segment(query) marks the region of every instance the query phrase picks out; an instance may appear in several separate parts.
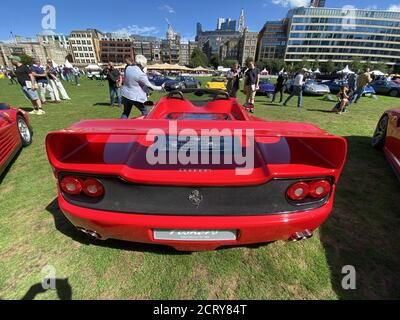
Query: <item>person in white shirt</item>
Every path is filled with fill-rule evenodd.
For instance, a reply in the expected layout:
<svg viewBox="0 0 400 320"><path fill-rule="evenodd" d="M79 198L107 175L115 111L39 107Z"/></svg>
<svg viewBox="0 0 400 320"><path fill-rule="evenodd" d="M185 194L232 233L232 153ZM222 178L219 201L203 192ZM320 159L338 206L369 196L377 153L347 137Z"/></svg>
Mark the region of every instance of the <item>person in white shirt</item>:
<svg viewBox="0 0 400 320"><path fill-rule="evenodd" d="M298 98L298 102L297 107L302 107L303 86L305 82L305 74L307 73L307 69L303 68L296 76L294 80L292 91L290 95L286 100L283 105L287 107L287 103L295 96L299 97Z"/></svg>
<svg viewBox="0 0 400 320"><path fill-rule="evenodd" d="M130 56L125 56L125 61L127 64L125 71L124 85L122 91L122 102L124 106L124 110L121 119L128 119L130 115L133 106L135 106L144 116L148 114L148 110L144 104L148 99L147 93L149 89L156 91L164 91L164 86L156 86L152 84L149 80L147 74L143 71L147 66L147 59L142 55L137 55L135 59L136 64L134 64Z"/></svg>

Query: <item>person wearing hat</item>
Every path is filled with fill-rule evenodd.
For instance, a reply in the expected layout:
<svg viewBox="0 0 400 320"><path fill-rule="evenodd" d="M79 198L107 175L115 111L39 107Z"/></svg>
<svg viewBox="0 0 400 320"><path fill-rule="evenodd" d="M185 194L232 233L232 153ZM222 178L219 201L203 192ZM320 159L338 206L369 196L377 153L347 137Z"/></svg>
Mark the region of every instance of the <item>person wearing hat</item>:
<svg viewBox="0 0 400 320"><path fill-rule="evenodd" d="M296 76L294 80L293 87L292 91L290 95L286 100L283 105L283 106L287 106L287 103L295 96L299 97L298 98L298 102L297 107L302 107L303 86L305 82L305 76L308 71L307 69L303 68Z"/></svg>
<svg viewBox="0 0 400 320"><path fill-rule="evenodd" d="M40 115L44 115L46 111L42 110L42 106L41 101L37 92L37 86L35 78L30 68L22 63L20 57L16 56L10 56L9 59L15 68L15 74L18 82L21 86L23 92L30 102L32 103L34 110L29 113L31 114Z"/></svg>

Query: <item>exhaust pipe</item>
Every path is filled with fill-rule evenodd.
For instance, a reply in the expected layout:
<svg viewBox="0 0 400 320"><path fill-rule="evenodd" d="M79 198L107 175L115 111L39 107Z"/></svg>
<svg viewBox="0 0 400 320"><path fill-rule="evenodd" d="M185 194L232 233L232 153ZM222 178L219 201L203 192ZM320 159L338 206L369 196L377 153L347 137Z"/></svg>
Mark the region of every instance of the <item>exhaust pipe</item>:
<svg viewBox="0 0 400 320"><path fill-rule="evenodd" d="M309 230L304 230L306 231L298 232L290 238L290 241L295 242L296 242L312 238L313 237L313 233Z"/></svg>
<svg viewBox="0 0 400 320"><path fill-rule="evenodd" d="M101 240L102 238L100 234L99 234L95 231L89 230L84 228L78 227L77 226L77 230L78 230L83 233L97 240Z"/></svg>

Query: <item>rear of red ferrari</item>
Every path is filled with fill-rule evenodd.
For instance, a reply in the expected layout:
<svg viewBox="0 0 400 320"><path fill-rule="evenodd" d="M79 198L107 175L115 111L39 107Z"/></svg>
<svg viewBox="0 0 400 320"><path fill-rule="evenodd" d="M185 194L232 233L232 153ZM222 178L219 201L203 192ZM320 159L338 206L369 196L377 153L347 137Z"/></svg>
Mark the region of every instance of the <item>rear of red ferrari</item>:
<svg viewBox="0 0 400 320"><path fill-rule="evenodd" d="M330 135L311 125L304 124L251 121L241 122L207 121L130 120L123 122L110 120L82 122L64 131L49 134L46 140L48 155L58 183L60 208L71 222L80 230L101 240L112 238L136 242L167 245L185 251L212 250L222 246L228 246L270 242L278 240L298 240L312 236L313 232L324 222L332 210L336 186L346 158L347 146L343 138Z"/></svg>

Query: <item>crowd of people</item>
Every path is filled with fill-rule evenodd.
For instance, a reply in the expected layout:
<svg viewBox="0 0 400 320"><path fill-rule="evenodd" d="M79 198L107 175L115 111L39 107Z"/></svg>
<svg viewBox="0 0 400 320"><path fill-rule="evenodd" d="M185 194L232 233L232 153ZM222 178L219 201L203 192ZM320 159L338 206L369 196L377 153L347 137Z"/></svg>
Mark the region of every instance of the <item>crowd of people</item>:
<svg viewBox="0 0 400 320"><path fill-rule="evenodd" d="M34 110L30 114L42 115L46 113L41 106L46 103L59 103L63 100L71 100L61 80L71 82L79 86L79 79L84 72L75 67L56 66L51 59L47 59L46 65L42 66L40 59L34 58L32 66L23 65L19 56L10 56L10 60L14 68L3 71L10 81L10 85L19 84L24 94L31 102ZM147 73L147 59L142 55L137 55L134 61L130 56L124 57L126 65L124 72L118 70L111 61L101 73L101 79L108 82L110 102L110 106L114 107L116 103L119 108L123 107L121 119L128 119L134 106L145 116L148 112L145 103L148 99L150 91L163 91L165 86L156 86L150 82ZM241 80L243 80L243 90L246 96L244 106L249 112L254 112L255 97L260 85L260 73L256 67L254 60L249 59L246 68L242 68L238 62L234 63L226 76L227 80L227 90L230 96L236 98L241 86ZM353 74L346 75L347 84L342 86L337 96L339 102L332 111L341 114L346 111L347 107L353 103L358 103L364 92L365 88L372 80L371 75L367 69L365 72L359 71ZM284 68L278 75L271 103L275 103L279 94L279 103L286 107L293 97L297 97L297 107L302 107L302 99L305 84L310 75L307 69L304 68L292 76L292 86L289 95L284 102L284 93L290 77ZM46 100L48 94L51 100Z"/></svg>

